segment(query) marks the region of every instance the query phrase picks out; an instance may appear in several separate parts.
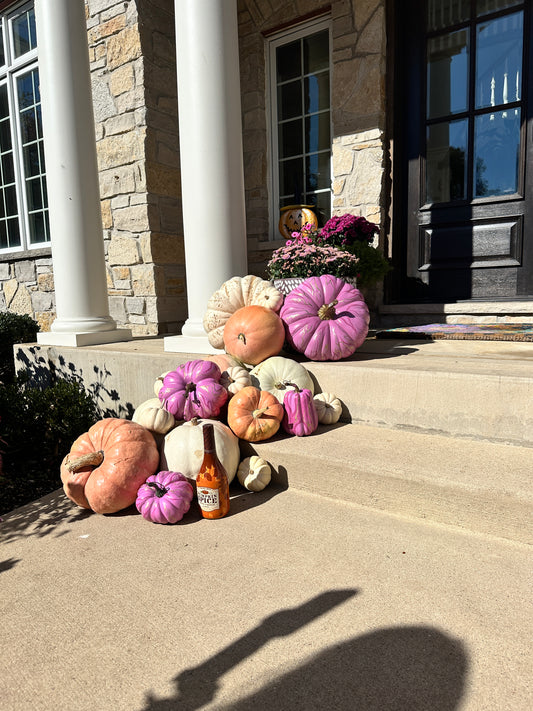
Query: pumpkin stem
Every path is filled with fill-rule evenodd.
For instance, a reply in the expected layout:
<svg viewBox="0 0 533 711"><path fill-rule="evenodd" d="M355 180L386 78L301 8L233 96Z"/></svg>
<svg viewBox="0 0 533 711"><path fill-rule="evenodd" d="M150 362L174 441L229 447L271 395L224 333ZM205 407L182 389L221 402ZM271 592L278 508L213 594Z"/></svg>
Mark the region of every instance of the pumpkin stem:
<svg viewBox="0 0 533 711"><path fill-rule="evenodd" d="M190 421L190 423L194 426L196 426L200 423L198 422L199 418L197 417L193 417Z"/></svg>
<svg viewBox="0 0 533 711"><path fill-rule="evenodd" d="M317 314L321 320L329 320L333 319L336 314L335 307L339 301L335 300L329 304L325 305L325 304L321 306Z"/></svg>
<svg viewBox="0 0 533 711"><path fill-rule="evenodd" d="M298 385L294 383L286 382L285 385L291 387L295 389L295 392L301 392L301 390Z"/></svg>
<svg viewBox="0 0 533 711"><path fill-rule="evenodd" d="M242 341L245 346L246 344L246 338L245 334L241 332L238 336L238 340Z"/></svg>
<svg viewBox="0 0 533 711"><path fill-rule="evenodd" d="M257 418L261 416L266 412L268 411L269 407L270 406L267 406L260 409L257 409L252 412L252 418L256 419Z"/></svg>
<svg viewBox="0 0 533 711"><path fill-rule="evenodd" d="M196 385L194 382L190 382L186 384L185 388L185 392L188 394L196 390Z"/></svg>
<svg viewBox="0 0 533 711"><path fill-rule="evenodd" d="M148 486L154 488L156 496L159 498L163 497L166 492L167 494L168 489L162 485L156 482L146 482Z"/></svg>
<svg viewBox="0 0 533 711"><path fill-rule="evenodd" d="M104 452L101 450L87 453L73 460L69 461L69 454L65 463L66 468L71 472L74 473L87 466L99 466L102 462L104 458Z"/></svg>

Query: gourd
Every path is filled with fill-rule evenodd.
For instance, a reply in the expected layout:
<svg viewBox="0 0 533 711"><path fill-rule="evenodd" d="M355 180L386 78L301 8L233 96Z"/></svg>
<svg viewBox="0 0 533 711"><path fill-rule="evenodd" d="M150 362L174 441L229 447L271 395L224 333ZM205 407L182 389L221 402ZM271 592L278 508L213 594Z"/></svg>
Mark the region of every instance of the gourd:
<svg viewBox="0 0 533 711"><path fill-rule="evenodd" d="M262 490L271 482L271 468L268 462L264 459L256 455L244 459L240 464L237 471L237 476L241 485L250 491L257 492Z"/></svg>
<svg viewBox="0 0 533 711"><path fill-rule="evenodd" d="M209 299L203 321L203 325L208 337L209 342L214 348L224 349L223 335L225 324L233 313L244 306L259 305L278 312L283 302L283 295L268 281L253 275L242 277L237 276L225 282Z"/></svg>
<svg viewBox="0 0 533 711"><path fill-rule="evenodd" d="M264 307L255 305L244 307L235 312L228 320L224 328L224 346L226 351L244 363L256 365L267 358L278 354L282 348L285 340L285 329L280 317L273 311Z"/></svg>
<svg viewBox="0 0 533 711"><path fill-rule="evenodd" d="M216 363L206 360L193 360L187 362L165 376L157 397L163 404L166 410L179 420L190 420L194 417L208 418L218 415L222 407L228 399L228 394L225 388L220 383L221 371Z"/></svg>
<svg viewBox="0 0 533 711"><path fill-rule="evenodd" d="M335 423L340 419L342 412L342 403L333 393L319 393L314 396L314 402L320 424L330 425Z"/></svg>
<svg viewBox="0 0 533 711"><path fill-rule="evenodd" d="M313 393L308 389L301 389L294 385L294 389L287 392L284 399L284 405L285 412L282 424L284 430L290 434L298 436L304 436L312 434L318 428L318 415L313 400Z"/></svg>
<svg viewBox="0 0 533 711"><path fill-rule="evenodd" d="M250 373L247 369L241 366L232 366L223 371L219 382L225 387L228 392L230 397L247 386L253 385L252 384Z"/></svg>
<svg viewBox="0 0 533 711"><path fill-rule="evenodd" d="M136 499L136 508L146 520L156 523L165 524L173 524L181 520L190 507L194 492L193 487L184 475L178 472L162 471L149 477L139 488Z"/></svg>
<svg viewBox="0 0 533 711"><path fill-rule="evenodd" d="M281 209L280 219L277 227L284 238L289 239L294 231L300 231L305 224L312 224L315 228L318 227L318 220L316 215L310 206L291 205Z"/></svg>
<svg viewBox="0 0 533 711"><path fill-rule="evenodd" d="M237 437L252 442L262 441L271 437L277 432L280 427L284 412L283 407L273 395L252 386L244 388L231 398L228 405L227 421L230 427Z"/></svg>
<svg viewBox="0 0 533 711"><path fill-rule="evenodd" d="M173 415L165 410L162 404L158 398L150 398L139 405L134 412L132 417L132 421L137 423L158 434L165 434L169 431L176 425L176 421Z"/></svg>
<svg viewBox="0 0 533 711"><path fill-rule="evenodd" d="M232 481L236 473L240 459L240 453L239 440L229 427L218 420L194 418L190 421L185 422L168 433L164 439L161 450L161 457L160 468L180 472L195 484L203 459L204 449L203 433L202 424L207 423L212 423L214 428L215 446L218 458L224 467L228 476L228 482Z"/></svg>
<svg viewBox="0 0 533 711"><path fill-rule="evenodd" d="M164 377L171 371L166 371L168 372L163 373L159 376L158 376L154 382L154 384L153 389L156 396L158 396L160 390L163 384Z"/></svg>
<svg viewBox="0 0 533 711"><path fill-rule="evenodd" d="M280 315L285 324L288 340L291 346L311 360L318 361L334 361L351 356L364 341L367 335L370 318L368 308L360 291L340 278L330 275L324 275L317 277L309 277L286 297Z"/></svg>
<svg viewBox="0 0 533 711"><path fill-rule="evenodd" d="M113 418L105 418L95 423L89 430L76 439L67 455L61 463L60 474L64 490L68 498L79 506L103 514L111 513L124 509L135 502L139 486L156 471L159 461L159 452L153 435L143 426L125 419Z"/></svg>
<svg viewBox="0 0 533 711"><path fill-rule="evenodd" d="M314 382L308 370L301 364L291 359L280 356L274 356L265 360L251 370L250 373L253 385L274 395L283 404L285 395L288 389L288 384L293 383L302 389L307 388L313 393L314 391Z"/></svg>

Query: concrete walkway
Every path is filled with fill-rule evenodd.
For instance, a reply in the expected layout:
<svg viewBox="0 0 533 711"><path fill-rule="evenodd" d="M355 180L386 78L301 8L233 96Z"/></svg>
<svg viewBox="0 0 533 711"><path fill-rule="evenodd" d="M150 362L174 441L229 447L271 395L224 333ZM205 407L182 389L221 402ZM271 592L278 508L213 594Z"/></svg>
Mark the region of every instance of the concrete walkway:
<svg viewBox="0 0 533 711"><path fill-rule="evenodd" d="M231 515L219 521L200 520L195 507L177 526L154 526L132 511L103 517L75 508L60 491L4 517L0 527L1 547L0 568L0 709L7 711L190 711L198 709L273 711L529 711L533 706L531 662L533 566L531 549L523 544L378 512L293 489L270 488L259 494L245 493L234 483Z"/></svg>

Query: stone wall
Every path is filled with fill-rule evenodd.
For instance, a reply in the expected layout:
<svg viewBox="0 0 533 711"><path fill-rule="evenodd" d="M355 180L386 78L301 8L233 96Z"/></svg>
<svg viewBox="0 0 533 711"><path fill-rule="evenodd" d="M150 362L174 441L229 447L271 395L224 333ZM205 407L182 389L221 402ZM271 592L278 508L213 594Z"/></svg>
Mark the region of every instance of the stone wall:
<svg viewBox="0 0 533 711"><path fill-rule="evenodd" d="M295 0L288 2L269 0L238 0L243 118L243 134L248 242L250 270L259 274L263 273L270 254L282 241L269 241L269 164L266 91L267 43L268 34L277 29L297 23L330 8L332 28L332 95L333 157L332 166L333 214L349 213L362 215L380 224L384 224L387 202L384 190L386 151L384 132L385 124L385 81L386 43L385 0L334 0L329 4L319 0Z"/></svg>

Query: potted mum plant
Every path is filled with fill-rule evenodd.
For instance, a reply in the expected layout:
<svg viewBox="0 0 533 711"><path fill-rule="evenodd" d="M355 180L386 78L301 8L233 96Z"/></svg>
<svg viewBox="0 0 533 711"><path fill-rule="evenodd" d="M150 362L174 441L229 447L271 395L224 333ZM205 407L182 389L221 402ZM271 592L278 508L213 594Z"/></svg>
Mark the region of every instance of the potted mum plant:
<svg viewBox="0 0 533 711"><path fill-rule="evenodd" d="M294 232L281 248L274 251L267 267L268 275L278 289L286 294L306 277L330 274L345 279L363 287L371 286L384 277L391 267L381 251L372 245L374 237L379 231L378 226L362 217L347 214L329 219L321 230L310 224L304 225L300 232Z"/></svg>

